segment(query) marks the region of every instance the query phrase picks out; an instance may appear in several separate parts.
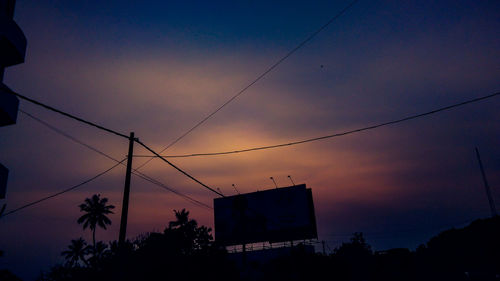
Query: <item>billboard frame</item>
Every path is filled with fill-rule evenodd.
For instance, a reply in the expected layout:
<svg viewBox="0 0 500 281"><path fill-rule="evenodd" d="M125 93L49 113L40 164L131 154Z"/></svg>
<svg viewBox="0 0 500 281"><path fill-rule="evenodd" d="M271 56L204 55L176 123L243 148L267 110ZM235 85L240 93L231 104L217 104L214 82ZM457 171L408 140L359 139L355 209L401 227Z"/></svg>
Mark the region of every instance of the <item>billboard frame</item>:
<svg viewBox="0 0 500 281"><path fill-rule="evenodd" d="M303 184L291 186L224 197L214 199L214 215L215 241L221 245L228 246L264 242L272 243L299 240L317 239L317 229L312 191Z"/></svg>

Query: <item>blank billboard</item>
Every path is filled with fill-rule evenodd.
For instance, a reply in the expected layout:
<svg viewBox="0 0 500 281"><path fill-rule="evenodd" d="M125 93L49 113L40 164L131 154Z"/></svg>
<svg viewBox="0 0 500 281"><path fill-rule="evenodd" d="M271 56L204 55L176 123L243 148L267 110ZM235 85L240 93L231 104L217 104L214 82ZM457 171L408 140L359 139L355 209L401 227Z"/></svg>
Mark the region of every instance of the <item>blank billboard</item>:
<svg viewBox="0 0 500 281"><path fill-rule="evenodd" d="M317 238L316 224L311 190L306 188L305 184L268 190L214 199L215 237L216 241L224 245L235 245L269 241L276 242L309 239Z"/></svg>

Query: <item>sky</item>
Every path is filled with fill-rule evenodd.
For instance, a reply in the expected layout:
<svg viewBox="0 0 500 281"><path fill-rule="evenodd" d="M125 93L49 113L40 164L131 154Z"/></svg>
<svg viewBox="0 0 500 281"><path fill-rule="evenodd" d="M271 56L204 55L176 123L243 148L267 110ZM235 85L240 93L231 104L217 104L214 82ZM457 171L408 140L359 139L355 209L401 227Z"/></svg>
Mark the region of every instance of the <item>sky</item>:
<svg viewBox="0 0 500 281"><path fill-rule="evenodd" d="M122 133L134 132L139 139L158 152L233 96L350 3L346 1L116 1L17 1L14 18L29 40L24 64L6 68L4 83L17 92ZM349 10L252 87L163 154L168 155L224 151L271 145L338 133L396 119L500 91L500 2L492 1L359 1ZM280 187L291 185L287 176L312 188L319 236L332 249L349 240L353 232L362 232L375 251L398 247L414 249L440 231L491 215L474 149L479 148L494 200L500 205L500 101L497 97L400 124L316 142L269 150L208 157L176 158L171 161L208 185L219 189L226 195L234 194L233 183L242 193L274 188L271 175ZM0 268L7 268L26 280L33 280L43 270L63 261L60 254L72 240L82 237L91 242L91 232L76 223L83 200L98 192L116 206L109 229L97 229L97 240L114 241L118 236L125 168L120 167L75 190L0 219L0 248L6 253L0 260ZM80 183L113 166L114 162L56 133L20 112L16 125L0 128L0 162L10 169L6 200L7 211ZM174 217L173 210L186 208L200 224L213 227L213 211L193 204L140 178L132 177L127 237L132 238L142 233L163 230ZM20 109L120 160L127 155L128 141L23 101ZM172 188L212 206L214 195L156 158L140 170ZM132 164L136 168L149 158L135 157ZM134 155L150 155L147 151L135 145Z"/></svg>

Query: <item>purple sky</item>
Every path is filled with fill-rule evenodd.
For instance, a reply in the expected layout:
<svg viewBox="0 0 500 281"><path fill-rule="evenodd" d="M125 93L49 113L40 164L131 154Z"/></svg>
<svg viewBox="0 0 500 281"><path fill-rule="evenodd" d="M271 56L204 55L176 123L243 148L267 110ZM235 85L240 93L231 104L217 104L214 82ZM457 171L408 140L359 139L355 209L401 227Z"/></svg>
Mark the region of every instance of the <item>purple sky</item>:
<svg viewBox="0 0 500 281"><path fill-rule="evenodd" d="M27 1L17 0L15 19L28 39L26 63L6 69L4 82L15 91L121 132L134 131L141 140L159 151L240 90L345 6L348 1L290 2L243 1L236 3L152 2L92 1ZM165 154L178 154L220 151L275 144L341 132L395 119L500 91L500 4L496 1L359 1L356 5L276 69ZM282 186L290 185L286 175L291 175L296 183L306 183L313 191L320 240L326 240L331 249L348 239L354 231L365 231L368 242L377 250L395 247L416 247L441 230L490 215L474 149L479 146L495 201L500 205L500 101L498 97L424 118L343 137L285 148L226 156L178 159L172 161L212 187L219 187L225 194L233 194L233 182L242 193L272 188L271 175ZM120 167L77 190L0 219L0 246L5 252L0 265L31 281L42 269L61 261L60 252L76 237L92 238L75 223L80 214L77 206L87 197L98 192L117 207L112 226L106 231L98 229L96 238L107 241L117 239L125 169ZM79 183L112 166L113 162L49 130L20 112L17 125L0 128L0 161L10 169L7 198L1 202L11 209ZM187 208L200 224L213 226L212 213L134 176L132 183L128 238L149 231L161 231L173 217L173 209ZM127 154L127 141L21 101L21 109L119 159ZM155 159L141 170L171 187L210 205L214 196L160 161ZM135 167L144 162L145 158L134 158ZM146 151L136 146L136 154L147 155Z"/></svg>

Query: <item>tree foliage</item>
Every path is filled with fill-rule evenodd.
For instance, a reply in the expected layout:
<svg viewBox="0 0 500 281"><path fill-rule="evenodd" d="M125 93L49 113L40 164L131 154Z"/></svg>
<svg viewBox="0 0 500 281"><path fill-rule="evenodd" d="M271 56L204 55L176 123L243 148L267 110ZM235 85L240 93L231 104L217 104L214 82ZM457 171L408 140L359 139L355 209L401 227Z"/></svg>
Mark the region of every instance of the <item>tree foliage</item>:
<svg viewBox="0 0 500 281"><path fill-rule="evenodd" d="M61 254L66 260L66 266L71 267L78 267L82 265L89 265L86 257L89 253L90 249L86 242L83 238L78 238L80 239L72 240L70 245L68 246L68 250L63 251Z"/></svg>
<svg viewBox="0 0 500 281"><path fill-rule="evenodd" d="M110 211L116 207L112 205L107 205L108 199L104 198L101 199L99 194L95 194L90 198L86 198L83 204L79 205L80 211L86 213L77 220L78 224L83 224L84 231L88 227L92 231L93 245L94 252L96 248L95 234L97 225L98 226L106 230L106 225L111 225L111 220L106 216L114 212Z"/></svg>
<svg viewBox="0 0 500 281"><path fill-rule="evenodd" d="M47 273L42 274L39 279L45 281L78 280L154 280L163 279L186 280L206 279L213 280L238 280L239 276L233 264L228 261L225 249L218 246L214 243L210 228L203 226L199 226L195 220L189 218L189 212L184 209L180 211L174 210L175 220L170 222L163 232L148 233L141 236L120 246L115 240L108 245L101 242L96 243L95 252L86 259L88 265L82 266L70 266L70 261L63 266L55 266ZM67 259L72 260L76 254L71 254L68 250Z"/></svg>
<svg viewBox="0 0 500 281"><path fill-rule="evenodd" d="M464 228L445 231L430 239L427 244L419 246L416 251L400 248L374 252L361 233L354 233L350 241L343 243L329 255L315 253L302 244L296 245L287 254L262 262L249 261L243 262L234 255L230 257L226 250L215 243L209 227L199 226L197 222L189 217L189 212L183 209L179 211L174 210L175 220L169 222L163 232L156 232L144 234L121 245L114 241L108 245L102 242L96 243L92 254L85 255L86 242L82 239L73 240L64 255L67 261L64 265L55 266L49 272L42 274L39 279L45 281L78 280L202 280L331 280L342 281L365 280L379 281L414 280L499 280L500 272L500 217L476 221Z"/></svg>

